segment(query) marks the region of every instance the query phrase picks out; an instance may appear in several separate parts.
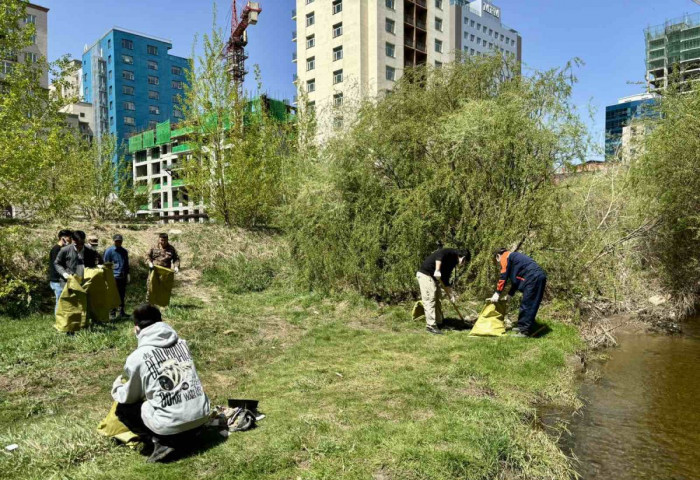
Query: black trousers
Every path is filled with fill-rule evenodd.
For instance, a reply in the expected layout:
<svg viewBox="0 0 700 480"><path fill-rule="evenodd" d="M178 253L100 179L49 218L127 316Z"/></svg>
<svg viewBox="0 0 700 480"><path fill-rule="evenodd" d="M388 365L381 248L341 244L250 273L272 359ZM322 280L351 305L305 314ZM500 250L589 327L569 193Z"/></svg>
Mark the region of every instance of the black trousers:
<svg viewBox="0 0 700 480"><path fill-rule="evenodd" d="M522 291L522 297L518 321L518 327L522 330L529 331L532 327L542 300L546 285L547 280L546 275L542 274L532 278L528 278Z"/></svg>
<svg viewBox="0 0 700 480"><path fill-rule="evenodd" d="M118 292L120 297L121 303L120 308L123 312L125 308L125 296L127 281L127 277L115 277Z"/></svg>
<svg viewBox="0 0 700 480"><path fill-rule="evenodd" d="M130 431L140 436L143 441L150 441L155 437L163 445L179 449L188 447L192 447L196 440L203 430L203 427L199 427L173 435L163 435L157 434L148 428L144 423L141 417L141 410L142 402L131 404L118 404L116 410L116 415L123 424L128 427Z"/></svg>

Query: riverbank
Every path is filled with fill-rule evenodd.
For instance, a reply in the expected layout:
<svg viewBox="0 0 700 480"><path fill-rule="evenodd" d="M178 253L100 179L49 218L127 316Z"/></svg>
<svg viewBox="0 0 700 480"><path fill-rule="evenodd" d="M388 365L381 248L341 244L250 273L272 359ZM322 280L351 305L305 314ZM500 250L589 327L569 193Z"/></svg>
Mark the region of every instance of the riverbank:
<svg viewBox="0 0 700 480"><path fill-rule="evenodd" d="M91 328L70 338L54 332L52 315L38 314L20 318L0 318L0 445L19 444L18 450L0 456L0 476L11 478L141 478L146 475L161 478L198 478L301 479L328 478L359 479L538 479L567 478L572 470L553 437L537 427L536 404L575 405L577 383L565 359L583 347L577 328L552 319L545 308L541 317L551 330L539 339L474 339L458 329L433 337L410 319L410 305L385 306L355 295L326 296L295 290L282 281L270 280L262 266L275 259L255 238L238 238L234 244L251 262L226 264L217 252L217 263L204 255L208 238L187 228L173 236L187 260L172 304L164 316L190 344L203 384L213 403L222 404L229 398L256 398L267 417L254 431L233 434L225 443L214 438L198 453L166 465L146 465L142 457L99 436L94 428L110 407L110 386L136 342L128 321ZM142 297L144 276L138 271L131 290L129 310ZM236 281L242 268L249 282ZM128 231L124 241L139 243Z"/></svg>

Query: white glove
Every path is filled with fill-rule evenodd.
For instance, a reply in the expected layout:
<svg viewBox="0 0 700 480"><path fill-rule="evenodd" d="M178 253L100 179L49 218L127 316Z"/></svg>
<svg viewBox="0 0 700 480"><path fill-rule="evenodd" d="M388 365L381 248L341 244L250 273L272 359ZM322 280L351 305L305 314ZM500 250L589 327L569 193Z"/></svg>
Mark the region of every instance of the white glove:
<svg viewBox="0 0 700 480"><path fill-rule="evenodd" d="M492 303L496 303L499 301L500 295L497 291L496 294L495 292L491 298L490 297L490 302Z"/></svg>
<svg viewBox="0 0 700 480"><path fill-rule="evenodd" d="M454 291L451 291L449 295L449 298L452 303L455 303L457 299L456 294L455 295Z"/></svg>
<svg viewBox="0 0 700 480"><path fill-rule="evenodd" d="M68 273L64 272L62 275L64 279L68 280L70 276Z"/></svg>
<svg viewBox="0 0 700 480"><path fill-rule="evenodd" d="M127 274L127 283L130 283L130 274Z"/></svg>
<svg viewBox="0 0 700 480"><path fill-rule="evenodd" d="M506 295L503 300L506 302L510 301L511 298L513 298L509 295Z"/></svg>
<svg viewBox="0 0 700 480"><path fill-rule="evenodd" d="M433 275L433 277L437 279L441 279L441 272L438 270L436 270Z"/></svg>
<svg viewBox="0 0 700 480"><path fill-rule="evenodd" d="M175 273L179 273L179 267L175 267L174 270Z"/></svg>
<svg viewBox="0 0 700 480"><path fill-rule="evenodd" d="M154 265L152 261L149 261L148 264L150 269L153 269L154 267Z"/></svg>

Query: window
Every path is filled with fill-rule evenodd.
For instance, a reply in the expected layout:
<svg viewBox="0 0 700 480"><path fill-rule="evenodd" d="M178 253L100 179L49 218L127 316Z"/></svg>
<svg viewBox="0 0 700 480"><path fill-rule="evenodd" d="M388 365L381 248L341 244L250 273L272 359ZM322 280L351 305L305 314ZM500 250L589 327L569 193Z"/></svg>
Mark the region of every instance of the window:
<svg viewBox="0 0 700 480"><path fill-rule="evenodd" d="M477 45L481 45L481 38L477 37L476 41Z"/></svg>
<svg viewBox="0 0 700 480"><path fill-rule="evenodd" d="M34 53L25 53L24 58L25 56L25 61L30 61L33 63L37 63L38 61L38 54Z"/></svg>
<svg viewBox="0 0 700 480"><path fill-rule="evenodd" d="M113 75L113 71L111 70L109 70L108 73L108 78L111 79L112 79Z"/></svg>
<svg viewBox="0 0 700 480"><path fill-rule="evenodd" d="M109 50L110 48L111 50L111 39L108 39L107 45Z"/></svg>
<svg viewBox="0 0 700 480"><path fill-rule="evenodd" d="M500 40L503 41L504 41L504 36L502 33L500 36Z"/></svg>
<svg viewBox="0 0 700 480"><path fill-rule="evenodd" d="M435 29L439 31L443 31L443 23L442 19L436 17L435 20Z"/></svg>
<svg viewBox="0 0 700 480"><path fill-rule="evenodd" d="M110 116L109 120L109 124L112 125L114 124L114 117L112 116Z"/></svg>
<svg viewBox="0 0 700 480"><path fill-rule="evenodd" d="M134 95L134 87L129 85L123 85L122 90L123 94L128 95Z"/></svg>
<svg viewBox="0 0 700 480"><path fill-rule="evenodd" d="M435 64L436 68L441 68L443 64L441 63L443 62L435 61Z"/></svg>
<svg viewBox="0 0 700 480"><path fill-rule="evenodd" d="M154 76L150 76L149 74L148 79L148 84L153 85L159 85L159 78Z"/></svg>
<svg viewBox="0 0 700 480"><path fill-rule="evenodd" d="M38 43L36 42L37 36L35 34L33 35L31 35L30 40L32 45L36 45Z"/></svg>
<svg viewBox="0 0 700 480"><path fill-rule="evenodd" d="M312 101L307 103L307 106L310 112L315 112L315 101Z"/></svg>
<svg viewBox="0 0 700 480"><path fill-rule="evenodd" d="M435 5L438 9L442 10L442 6L443 4L442 0L435 0Z"/></svg>
<svg viewBox="0 0 700 480"><path fill-rule="evenodd" d="M136 110L135 105L133 102L127 101L123 103L123 105L125 110L135 111Z"/></svg>
<svg viewBox="0 0 700 480"><path fill-rule="evenodd" d="M158 55L158 50L157 46L149 45L147 45L147 53L153 55Z"/></svg>
<svg viewBox="0 0 700 480"><path fill-rule="evenodd" d="M333 98L333 102L334 106L339 107L343 105L343 93L342 92L334 94Z"/></svg>
<svg viewBox="0 0 700 480"><path fill-rule="evenodd" d="M133 57L129 55L123 54L122 55L122 59L123 63L128 64L130 65L134 63Z"/></svg>
<svg viewBox="0 0 700 480"><path fill-rule="evenodd" d="M31 14L27 14L27 15L25 18L25 23L30 24L36 24L36 19L37 19L36 15Z"/></svg>
<svg viewBox="0 0 700 480"><path fill-rule="evenodd" d="M109 87L109 95L112 96L113 92L113 87L111 84Z"/></svg>
<svg viewBox="0 0 700 480"><path fill-rule="evenodd" d="M488 29L488 28L485 24L483 27L483 32L486 33Z"/></svg>
<svg viewBox="0 0 700 480"><path fill-rule="evenodd" d="M135 125L135 121L134 117L126 116L124 118L124 124L127 125Z"/></svg>
<svg viewBox="0 0 700 480"><path fill-rule="evenodd" d="M151 61L150 59L147 63L148 69L157 71L158 69L158 63L155 61Z"/></svg>
<svg viewBox="0 0 700 480"><path fill-rule="evenodd" d="M133 41L131 40L126 39L122 39L121 43L122 47L123 48L131 50L133 50Z"/></svg>
<svg viewBox="0 0 700 480"><path fill-rule="evenodd" d="M315 79L312 79L307 81L307 92L310 93L314 92L315 90Z"/></svg>
<svg viewBox="0 0 700 480"><path fill-rule="evenodd" d="M437 40L436 38L435 43L435 51L439 53L442 53L443 44L441 40Z"/></svg>
<svg viewBox="0 0 700 480"><path fill-rule="evenodd" d="M160 110L158 106L150 105L149 108L149 114L153 114L157 115L160 114Z"/></svg>
<svg viewBox="0 0 700 480"><path fill-rule="evenodd" d="M342 116L340 117L335 117L333 120L333 126L335 129L339 129L342 128L343 124L343 118Z"/></svg>
<svg viewBox="0 0 700 480"><path fill-rule="evenodd" d="M473 55L475 54L475 51L472 47L470 50L470 54Z"/></svg>
<svg viewBox="0 0 700 480"><path fill-rule="evenodd" d="M474 42L475 38L475 36L476 35L472 34L470 36L470 41L473 42Z"/></svg>
<svg viewBox="0 0 700 480"><path fill-rule="evenodd" d="M315 57L308 57L306 61L306 67L307 71L314 70L315 68Z"/></svg>
<svg viewBox="0 0 700 480"><path fill-rule="evenodd" d="M386 9L387 8L393 10L395 10L395 0L385 0Z"/></svg>
<svg viewBox="0 0 700 480"><path fill-rule="evenodd" d="M159 92L157 91L149 90L148 94L148 98L150 99L159 100Z"/></svg>
<svg viewBox="0 0 700 480"><path fill-rule="evenodd" d="M176 118L181 118L184 116L179 108L174 108L173 111L173 116Z"/></svg>
<svg viewBox="0 0 700 480"><path fill-rule="evenodd" d="M157 121L149 121L148 125L148 129L153 129L157 128ZM156 151L152 151L152 158L158 158L158 154Z"/></svg>
<svg viewBox="0 0 700 480"><path fill-rule="evenodd" d="M493 30L491 29L489 29L489 35L492 36L493 36Z"/></svg>
<svg viewBox="0 0 700 480"><path fill-rule="evenodd" d="M176 66L172 66L171 69L171 74L175 75L179 75L178 76L182 74L182 71L181 67Z"/></svg>
<svg viewBox="0 0 700 480"><path fill-rule="evenodd" d="M385 76L386 80L395 81L395 68L390 66L386 66L386 71Z"/></svg>
<svg viewBox="0 0 700 480"><path fill-rule="evenodd" d="M342 27L342 22L334 25L333 26L333 38L335 38L342 35L343 32Z"/></svg>
<svg viewBox="0 0 700 480"><path fill-rule="evenodd" d="M385 28L386 32L394 34L395 32L395 21L387 18L385 24Z"/></svg>
<svg viewBox="0 0 700 480"><path fill-rule="evenodd" d="M391 43L387 42L385 47L386 55L389 57L395 58L396 56L395 49L395 45Z"/></svg>
<svg viewBox="0 0 700 480"><path fill-rule="evenodd" d="M311 3L313 3L314 0L306 0L306 2L305 2L307 5Z"/></svg>
<svg viewBox="0 0 700 480"><path fill-rule="evenodd" d="M493 48L493 43L489 42L489 48Z"/></svg>
<svg viewBox="0 0 700 480"><path fill-rule="evenodd" d="M337 47L333 48L333 61L341 60L343 57L343 49L342 45Z"/></svg>
<svg viewBox="0 0 700 480"><path fill-rule="evenodd" d="M134 74L132 71L124 70L122 73L123 79L128 80L134 80Z"/></svg>
<svg viewBox="0 0 700 480"><path fill-rule="evenodd" d="M343 83L343 70L341 69L333 72L333 84Z"/></svg>
<svg viewBox="0 0 700 480"><path fill-rule="evenodd" d="M315 16L314 12L312 12L306 15L306 25L307 27L311 26L315 24Z"/></svg>
<svg viewBox="0 0 700 480"><path fill-rule="evenodd" d="M177 81L173 80L171 83L171 85L173 89L182 90L183 88L183 82L181 81Z"/></svg>
<svg viewBox="0 0 700 480"><path fill-rule="evenodd" d="M475 22L476 21L472 20L470 22L470 27L474 27L475 26Z"/></svg>
<svg viewBox="0 0 700 480"><path fill-rule="evenodd" d="M109 103L109 110L113 110L113 103L111 100Z"/></svg>
<svg viewBox="0 0 700 480"><path fill-rule="evenodd" d="M314 36L313 34L306 37L306 47L307 49L311 48L315 46L315 34Z"/></svg>
<svg viewBox="0 0 700 480"><path fill-rule="evenodd" d="M332 11L334 15L338 13L342 12L342 0L333 0L332 7Z"/></svg>
<svg viewBox="0 0 700 480"><path fill-rule="evenodd" d="M477 23L477 30L481 30L481 24L479 23ZM472 25L473 27L473 24Z"/></svg>

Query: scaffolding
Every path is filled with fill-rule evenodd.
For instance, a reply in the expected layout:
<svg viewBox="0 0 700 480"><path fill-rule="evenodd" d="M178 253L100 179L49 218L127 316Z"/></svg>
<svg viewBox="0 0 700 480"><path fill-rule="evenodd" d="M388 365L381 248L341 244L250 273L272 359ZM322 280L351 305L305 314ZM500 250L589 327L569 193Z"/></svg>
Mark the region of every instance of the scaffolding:
<svg viewBox="0 0 700 480"><path fill-rule="evenodd" d="M648 91L652 93L665 90L669 85L671 81L678 82L683 89L691 88L692 84L700 79L700 14L693 14L670 20L663 24L645 29L647 85Z"/></svg>

